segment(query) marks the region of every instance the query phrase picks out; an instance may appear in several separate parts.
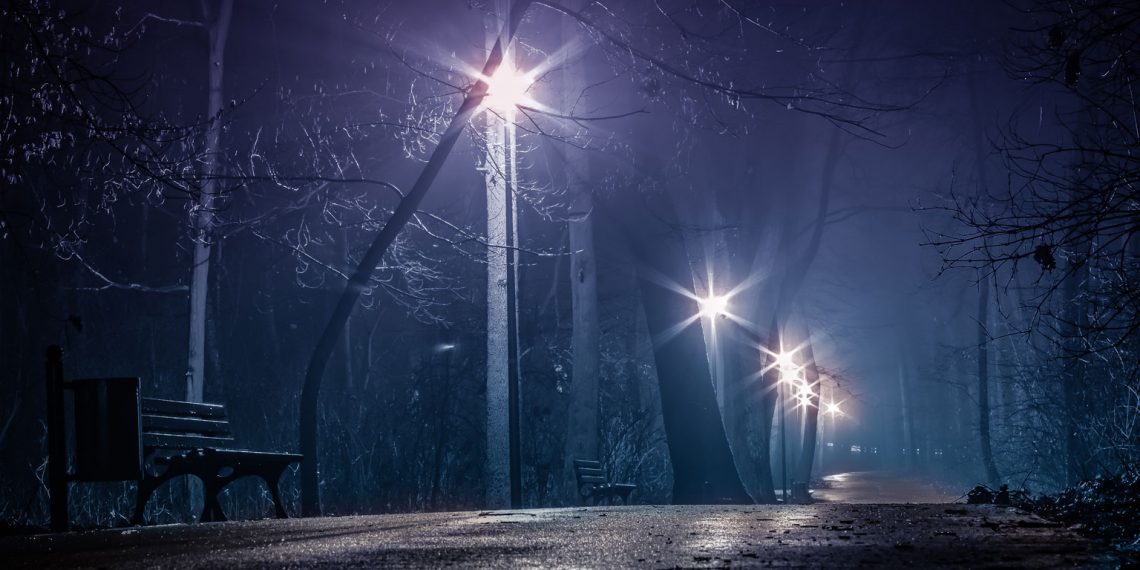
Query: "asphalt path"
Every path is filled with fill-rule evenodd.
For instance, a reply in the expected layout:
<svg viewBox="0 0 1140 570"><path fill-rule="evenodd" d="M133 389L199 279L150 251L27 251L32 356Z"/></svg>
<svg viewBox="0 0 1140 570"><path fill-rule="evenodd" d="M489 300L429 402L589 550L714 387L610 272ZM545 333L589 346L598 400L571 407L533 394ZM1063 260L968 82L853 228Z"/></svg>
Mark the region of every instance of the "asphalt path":
<svg viewBox="0 0 1140 570"><path fill-rule="evenodd" d="M837 503L860 504L937 503L950 503L964 499L964 495L956 490L950 490L915 477L880 471L862 471L824 476L825 486L819 489L813 489L812 496L817 500Z"/></svg>
<svg viewBox="0 0 1140 570"><path fill-rule="evenodd" d="M1010 508L943 503L905 504L909 498L930 498L930 488L918 482L909 492L890 491L887 476L855 475L831 485L832 499L845 497L853 502L822 502L810 505L592 507L503 511L425 513L172 525L0 538L0 568L254 568L357 567L560 568L856 567L1111 568L1120 564L1104 547L1056 524ZM867 504L877 500L897 499L894 504Z"/></svg>

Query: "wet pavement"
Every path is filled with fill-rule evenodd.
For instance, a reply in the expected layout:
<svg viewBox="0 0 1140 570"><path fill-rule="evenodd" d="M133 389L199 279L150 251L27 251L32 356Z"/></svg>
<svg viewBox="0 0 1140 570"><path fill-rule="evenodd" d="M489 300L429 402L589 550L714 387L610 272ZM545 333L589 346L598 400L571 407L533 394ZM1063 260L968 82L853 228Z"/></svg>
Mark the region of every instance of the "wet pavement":
<svg viewBox="0 0 1140 570"><path fill-rule="evenodd" d="M876 471L862 471L824 476L825 487L811 490L814 499L833 503L864 504L935 503L949 503L957 501L964 501L964 495L956 490L950 490L917 478L888 472Z"/></svg>
<svg viewBox="0 0 1140 570"><path fill-rule="evenodd" d="M0 539L0 560L5 568L283 568L302 567L617 568L798 567L843 568L853 567L1098 568L1118 565L1103 548L1058 525L1015 510L990 506L896 504L892 505L818 503L813 505L601 507L314 518L160 526Z"/></svg>

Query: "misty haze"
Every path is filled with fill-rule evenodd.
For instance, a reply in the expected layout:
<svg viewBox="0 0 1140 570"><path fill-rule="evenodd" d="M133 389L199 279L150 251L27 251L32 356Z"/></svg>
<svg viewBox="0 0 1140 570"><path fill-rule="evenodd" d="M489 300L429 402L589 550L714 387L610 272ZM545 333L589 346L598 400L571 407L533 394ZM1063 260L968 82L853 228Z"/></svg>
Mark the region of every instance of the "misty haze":
<svg viewBox="0 0 1140 570"><path fill-rule="evenodd" d="M0 552L18 567L538 567L903 566L1114 567L1140 559L1140 160L1140 6L1124 0L757 2L742 0L287 0L4 0L0 16Z"/></svg>

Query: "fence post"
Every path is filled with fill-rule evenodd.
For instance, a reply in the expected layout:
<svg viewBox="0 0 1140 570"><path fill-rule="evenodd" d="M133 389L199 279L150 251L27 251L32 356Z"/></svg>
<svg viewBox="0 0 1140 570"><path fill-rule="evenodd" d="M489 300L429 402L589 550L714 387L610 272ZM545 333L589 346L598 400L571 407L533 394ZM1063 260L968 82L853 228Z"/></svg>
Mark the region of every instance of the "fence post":
<svg viewBox="0 0 1140 570"><path fill-rule="evenodd" d="M48 429L48 483L50 499L50 520L52 530L56 532L66 532L69 526L67 463L62 360L63 352L59 345L48 346L46 354L47 425Z"/></svg>

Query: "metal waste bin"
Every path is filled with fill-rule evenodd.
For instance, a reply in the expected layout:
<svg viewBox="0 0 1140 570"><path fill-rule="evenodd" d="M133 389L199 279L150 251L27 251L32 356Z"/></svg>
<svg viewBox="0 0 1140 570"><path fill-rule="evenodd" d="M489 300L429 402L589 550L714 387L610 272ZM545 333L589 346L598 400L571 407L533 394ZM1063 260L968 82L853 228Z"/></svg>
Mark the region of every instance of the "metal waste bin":
<svg viewBox="0 0 1140 570"><path fill-rule="evenodd" d="M64 387L72 392L74 405L74 472L70 479L74 481L117 481L142 479L143 470L142 445L141 441L140 380L136 378L106 378L78 379L66 383Z"/></svg>

